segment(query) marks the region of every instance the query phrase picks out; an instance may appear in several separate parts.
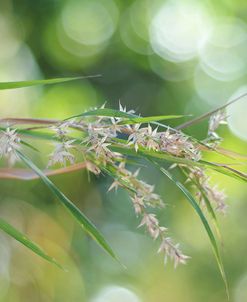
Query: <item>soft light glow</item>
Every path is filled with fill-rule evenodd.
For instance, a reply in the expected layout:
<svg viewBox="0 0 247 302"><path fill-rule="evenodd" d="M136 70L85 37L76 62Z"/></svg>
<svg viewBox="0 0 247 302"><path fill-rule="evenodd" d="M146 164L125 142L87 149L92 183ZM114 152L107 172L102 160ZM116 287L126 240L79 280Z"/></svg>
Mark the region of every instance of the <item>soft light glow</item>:
<svg viewBox="0 0 247 302"><path fill-rule="evenodd" d="M95 45L103 43L109 39L112 35L114 33L118 14L115 4L110 0L98 1L92 0L90 1L70 1L65 7L62 14L62 23L65 31L68 36L75 41L82 44L89 45Z"/></svg>
<svg viewBox="0 0 247 302"><path fill-rule="evenodd" d="M100 292L96 298L91 301L94 302L140 302L140 300L135 293L134 293L128 289L127 289L123 287L115 286L111 286L105 288Z"/></svg>
<svg viewBox="0 0 247 302"><path fill-rule="evenodd" d="M208 75L201 67L202 66L198 66L195 71L194 78L194 85L197 93L200 97L201 99L205 100L208 104L216 106L226 103L226 102L229 97L239 86L240 82L238 81L234 81L228 82L217 80Z"/></svg>
<svg viewBox="0 0 247 302"><path fill-rule="evenodd" d="M155 52L163 58L170 61L185 61L191 59L197 55L198 48L205 40L211 27L210 19L204 7L197 2L188 2L177 1L173 2L167 2L157 12L152 21L150 28L150 38L152 46Z"/></svg>
<svg viewBox="0 0 247 302"><path fill-rule="evenodd" d="M200 55L201 65L204 71L209 75L214 78L218 80L225 81L231 81L237 79L242 76L246 73L247 57L246 49L247 47L247 28L245 23L236 19L228 19L223 21L216 24L208 38L206 45L200 50Z"/></svg>
<svg viewBox="0 0 247 302"><path fill-rule="evenodd" d="M149 57L149 61L151 69L162 78L169 81L176 82L183 81L192 78L194 73L194 67L195 63L192 61L180 62L176 63L167 61L156 55L150 55Z"/></svg>

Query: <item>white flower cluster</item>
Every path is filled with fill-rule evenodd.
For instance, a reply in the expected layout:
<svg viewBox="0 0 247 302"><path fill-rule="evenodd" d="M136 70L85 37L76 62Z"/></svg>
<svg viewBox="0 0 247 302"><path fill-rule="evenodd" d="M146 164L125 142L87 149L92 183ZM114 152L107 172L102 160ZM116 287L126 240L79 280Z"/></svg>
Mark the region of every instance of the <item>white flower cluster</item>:
<svg viewBox="0 0 247 302"><path fill-rule="evenodd" d="M160 196L154 192L154 187L138 179L138 171L132 173L125 168L125 161L123 155L111 150L111 145L116 143L119 134L126 136L126 148L133 146L136 152L141 148L161 152L165 152L175 156L187 158L196 161L200 159L200 151L191 139L182 133L169 129L160 133L157 128L153 129L149 123L146 128L139 124L130 125L122 122L125 119L121 117L94 117L88 116L64 122L52 128L56 135L60 140L50 158L49 165L57 163L66 164L66 162L73 163L75 159L74 155L69 151L73 149L80 150L86 163L87 169L95 174L99 174L103 168L108 170L109 166L115 170L116 178L108 190L117 189L120 185L129 191L136 215L141 217L141 222L139 226L145 226L148 232L153 239L160 238L161 242L159 252L163 251L165 254L165 258L170 257L174 262L175 266L180 263L185 263L188 257L181 252L178 245L172 243L172 241L167 235L167 229L161 226L155 214L149 212L148 208L156 208L163 207L164 204ZM69 137L69 132L71 128L79 130L83 133L81 140L76 142ZM133 114L135 111L128 111L120 105L120 111L126 113Z"/></svg>
<svg viewBox="0 0 247 302"><path fill-rule="evenodd" d="M216 132L216 131L221 124L227 124L226 118L227 120L227 118L225 110L218 110L217 112L212 115L211 116L209 121L208 134L208 139L207 137L206 141L212 141L214 142L222 140L221 139L221 138Z"/></svg>
<svg viewBox="0 0 247 302"><path fill-rule="evenodd" d="M168 154L174 157L184 158L190 160L190 166L182 164L178 165L181 169L185 169L188 178L198 190L197 197L203 206L207 200L215 204L215 210L225 213L227 207L225 203L226 195L215 186L210 186L210 179L202 168L191 166L191 161L195 162L200 160L201 156L200 147L196 142L182 132L166 127L166 131L159 131L157 126L154 130L150 124L143 127L142 123L136 124L128 123L126 114L134 115L134 110L129 111L119 103L120 114L115 117L89 115L85 114L76 118L64 121L50 127L54 133L55 147L49 158L48 167L59 163L65 167L67 163L72 164L83 158L87 170L97 175L104 171L115 178L108 191L122 187L129 191L135 213L140 219L139 227L145 227L151 238L160 240L160 246L158 252L163 252L165 256L165 264L168 256L174 263L175 267L179 264L185 264L189 257L182 253L178 244L174 244L172 240L168 235L168 229L162 226L153 210L164 207L164 203L159 195L154 192L154 186L148 184L138 178L139 169L134 174L126 168L124 155L114 151L113 145L128 149L150 151ZM16 129L7 128L0 132L0 157L6 157L11 165L18 159L17 152L20 148L20 139ZM218 126L226 120L224 111L219 111L210 117L207 143L211 144L221 138L215 133ZM77 131L77 136L71 135L73 131Z"/></svg>
<svg viewBox="0 0 247 302"><path fill-rule="evenodd" d="M130 192L133 205L136 215L141 217L141 221L139 227L145 226L148 232L151 237L155 240L160 237L161 243L158 252L163 252L165 255L165 264L167 257L174 261L175 268L179 264L185 264L189 257L183 254L179 248L179 244L173 244L171 239L167 235L167 228L160 225L159 221L154 213L148 213L148 208L160 208L165 206L161 198L158 194L154 193L154 187L142 181L137 178L139 170L133 173L126 169L123 161L118 167L116 167L119 176L119 180L114 181L108 190L111 190L120 186L127 188Z"/></svg>
<svg viewBox="0 0 247 302"><path fill-rule="evenodd" d="M200 159L201 155L199 150L194 144L187 136L180 132L173 132L169 129L163 132L158 132L158 128L153 130L150 124L144 128L140 128L141 124L137 124L128 128L132 129L128 139L130 145L133 144L136 151L138 151L138 148L141 146L149 150L153 150L157 151L170 153L172 155L186 158L191 159L196 161Z"/></svg>
<svg viewBox="0 0 247 302"><path fill-rule="evenodd" d="M20 139L15 129L12 129L8 128L4 131L1 131L0 136L0 157L4 157L7 158L9 165L12 166L18 159L18 157L16 153L16 150L20 149Z"/></svg>
<svg viewBox="0 0 247 302"><path fill-rule="evenodd" d="M67 121L69 122L64 122L57 125L51 127L51 128L55 133L55 137L59 139L59 142L55 144L55 148L53 152L50 155L49 161L48 163L48 167L58 163L64 166L66 166L67 161L68 162L72 165L75 161L75 156L69 151L74 148L75 139L68 139L68 136L70 132L70 127L73 126L74 121Z"/></svg>

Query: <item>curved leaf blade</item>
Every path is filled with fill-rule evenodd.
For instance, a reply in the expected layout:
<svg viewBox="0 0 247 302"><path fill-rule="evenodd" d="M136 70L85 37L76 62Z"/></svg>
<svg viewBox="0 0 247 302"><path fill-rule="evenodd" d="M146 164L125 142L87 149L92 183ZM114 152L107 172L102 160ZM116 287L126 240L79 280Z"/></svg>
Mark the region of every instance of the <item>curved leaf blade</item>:
<svg viewBox="0 0 247 302"><path fill-rule="evenodd" d="M221 235L219 226L216 214L212 205L204 189L202 188L201 187L197 181L190 177L188 173L182 168L184 167L180 167L180 169L187 178L187 179L189 178L191 182L195 185L197 189L202 195L206 205L207 210L209 213L211 217L215 227L215 229L219 239L220 240L222 241L222 237Z"/></svg>
<svg viewBox="0 0 247 302"><path fill-rule="evenodd" d="M79 117L94 116L100 116L111 117L128 118L137 118L140 116L113 109L104 108L100 108L98 109L92 110L67 118L66 120L75 118Z"/></svg>
<svg viewBox="0 0 247 302"><path fill-rule="evenodd" d="M237 170L224 164L216 163L203 160L195 161L181 157L173 156L167 153L155 151L146 150L140 147L137 152L132 148L118 144L110 146L111 150L124 154L132 156L145 158L162 161L165 161L192 166L196 166L200 167L207 168L214 170L220 173L242 181L247 182L247 174L243 172Z"/></svg>
<svg viewBox="0 0 247 302"><path fill-rule="evenodd" d="M22 233L16 229L11 225L1 218L0 219L0 229L2 230L10 236L12 237L21 243L36 254L49 262L64 270L64 268L54 259L56 258L51 257L40 247L32 241L29 239Z"/></svg>
<svg viewBox="0 0 247 302"><path fill-rule="evenodd" d="M209 238L219 269L223 280L225 285L227 295L229 298L229 291L228 284L220 252L214 235L208 222L206 218L195 199L194 198L189 191L185 188L183 184L178 181L171 173L162 167L159 167L159 166L156 162L152 161L151 162L153 163L160 168L158 169L169 178L182 192L183 193L190 204L196 212L201 220Z"/></svg>
<svg viewBox="0 0 247 302"><path fill-rule="evenodd" d="M185 117L185 115L165 115L159 116L143 117L131 113L125 112L119 110L104 108L101 108L89 111L88 111L78 115L73 116L67 119L77 118L76 117L96 116L113 117L122 118L126 118L126 120L119 122L120 125L131 124L142 123L146 123L170 119L175 119Z"/></svg>
<svg viewBox="0 0 247 302"><path fill-rule="evenodd" d="M113 251L103 236L98 230L94 224L71 202L53 183L31 160L22 153L20 151L16 151L21 160L32 170L40 177L45 184L58 199L65 207L79 224L97 243L111 256L120 263L118 258Z"/></svg>
<svg viewBox="0 0 247 302"><path fill-rule="evenodd" d="M130 124L128 125L134 124L145 123L149 123L157 121L167 120L172 119L176 119L181 118L186 116L183 115L166 115L162 116L158 116L142 117L135 117L127 119L118 123L118 125L123 125Z"/></svg>

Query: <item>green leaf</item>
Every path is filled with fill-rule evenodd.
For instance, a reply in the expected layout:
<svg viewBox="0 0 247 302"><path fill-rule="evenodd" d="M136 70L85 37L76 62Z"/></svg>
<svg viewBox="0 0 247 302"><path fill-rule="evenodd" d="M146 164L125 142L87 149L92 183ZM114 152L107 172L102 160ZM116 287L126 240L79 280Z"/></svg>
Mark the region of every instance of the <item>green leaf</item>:
<svg viewBox="0 0 247 302"><path fill-rule="evenodd" d="M134 124L143 123L149 123L157 121L172 119L176 119L184 117L184 115L165 115L163 116L159 116L143 117L139 117L135 118L135 117L127 119L118 123L118 125Z"/></svg>
<svg viewBox="0 0 247 302"><path fill-rule="evenodd" d="M188 190L168 171L162 167L160 167L157 163L152 160L150 161L157 166L158 166L159 170L169 178L183 193L190 204L196 212L200 218L203 224L211 243L212 248L214 252L215 256L221 275L224 282L227 294L228 298L229 297L229 293L228 284L225 273L220 253L215 237L207 220L195 199L194 198Z"/></svg>
<svg viewBox="0 0 247 302"><path fill-rule="evenodd" d="M184 168L180 166L180 169L187 178L188 179L195 185L197 189L202 195L206 205L207 209L207 210L211 216L212 219L215 227L215 229L219 239L222 241L222 237L220 231L216 214L212 205L204 189L200 186L199 182L190 177L189 176L189 175L185 170Z"/></svg>
<svg viewBox="0 0 247 302"><path fill-rule="evenodd" d="M46 254L46 252L36 244L25 236L25 235L20 232L4 220L1 217L0 219L0 229L1 229L6 233L18 241L38 255L49 262L64 270L64 268L53 258Z"/></svg>
<svg viewBox="0 0 247 302"><path fill-rule="evenodd" d="M154 159L161 161L165 161L192 166L196 166L211 169L223 174L229 176L233 178L247 182L247 175L244 173L226 165L217 163L210 162L203 160L195 161L180 157L173 156L167 153L163 152L154 151L146 150L140 147L136 153L134 148L116 144L109 147L112 150L119 153L132 156L145 158Z"/></svg>
<svg viewBox="0 0 247 302"><path fill-rule="evenodd" d="M25 146L31 149L36 152L40 152L38 149L25 141L21 140L20 143Z"/></svg>
<svg viewBox="0 0 247 302"><path fill-rule="evenodd" d="M112 249L106 241L103 236L89 219L70 201L50 180L31 160L22 153L20 151L16 151L21 160L41 178L45 184L72 215L83 229L110 255L119 262L119 261Z"/></svg>
<svg viewBox="0 0 247 302"><path fill-rule="evenodd" d="M111 117L128 118L137 118L140 116L132 114L131 114L117 110L104 108L101 108L97 109L85 112L81 114L75 115L66 119L66 120L79 117L94 116L102 116Z"/></svg>
<svg viewBox="0 0 247 302"><path fill-rule="evenodd" d="M13 82L0 82L0 90L11 89L21 88L26 87L41 85L53 84L66 82L70 81L83 79L90 78L98 77L101 75L90 75L92 76L73 77L55 78L51 79L39 80L21 81Z"/></svg>
<svg viewBox="0 0 247 302"><path fill-rule="evenodd" d="M113 117L122 118L126 118L128 119L120 122L118 123L121 125L129 124L142 123L146 123L170 119L175 119L184 117L184 115L169 115L157 116L145 117L141 117L138 115L132 114L125 112L117 110L105 108L101 108L89 111L88 111L78 115L73 116L67 119L77 118L76 117L97 116Z"/></svg>

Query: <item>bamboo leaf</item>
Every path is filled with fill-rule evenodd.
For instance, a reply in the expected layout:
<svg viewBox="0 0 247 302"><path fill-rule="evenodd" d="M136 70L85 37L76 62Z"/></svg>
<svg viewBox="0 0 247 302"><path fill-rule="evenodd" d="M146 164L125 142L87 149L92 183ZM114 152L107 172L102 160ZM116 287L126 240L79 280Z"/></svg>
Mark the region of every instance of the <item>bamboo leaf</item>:
<svg viewBox="0 0 247 302"><path fill-rule="evenodd" d="M181 118L186 116L183 115L166 115L162 116L158 116L144 117L139 117L135 118L135 117L127 119L118 123L119 125L134 124L143 123L147 123L164 120L172 119L176 119Z"/></svg>
<svg viewBox="0 0 247 302"><path fill-rule="evenodd" d="M16 229L11 225L1 218L0 219L0 229L1 229L6 233L21 243L36 254L49 262L64 270L64 269L54 258L49 256L44 250L32 241L26 237L26 236Z"/></svg>
<svg viewBox="0 0 247 302"><path fill-rule="evenodd" d="M36 152L41 152L39 150L32 145L28 143L25 141L21 140L20 143L25 146L31 149Z"/></svg>
<svg viewBox="0 0 247 302"><path fill-rule="evenodd" d="M207 209L207 210L211 216L212 219L215 227L215 229L219 239L222 241L222 237L220 231L218 222L216 214L212 205L211 204L210 200L209 200L207 195L204 189L200 186L198 182L189 176L189 175L185 170L183 167L179 166L180 169L187 178L188 179L195 185L197 189L202 195L206 205Z"/></svg>
<svg viewBox="0 0 247 302"><path fill-rule="evenodd" d="M66 119L66 120L75 118L79 117L94 116L102 116L111 117L128 118L139 118L139 116L137 115L132 114L124 112L117 110L105 108L101 108L93 110L92 110L85 112L81 114L75 115Z"/></svg>
<svg viewBox="0 0 247 302"><path fill-rule="evenodd" d="M101 234L93 223L74 205L50 180L31 160L22 153L20 151L16 151L21 160L41 178L45 184L72 215L73 217L86 232L112 257L119 262L119 261L112 249L106 241L102 234Z"/></svg>
<svg viewBox="0 0 247 302"><path fill-rule="evenodd" d="M120 118L124 118L128 119L120 122L118 123L121 125L129 124L142 123L146 123L170 119L175 119L185 117L184 115L166 115L160 116L142 117L138 115L133 114L117 110L105 108L101 108L89 111L88 111L78 115L73 116L67 119L77 118L76 117L96 116L115 117Z"/></svg>
<svg viewBox="0 0 247 302"><path fill-rule="evenodd" d="M210 241L220 272L225 285L227 295L229 298L229 294L228 283L226 277L226 276L220 253L215 237L207 220L195 199L194 198L189 191L185 188L183 184L178 181L171 173L162 167L160 167L157 163L152 160L151 160L156 166L158 166L159 170L169 178L182 192L183 193L190 204L196 212L201 220L206 231Z"/></svg>
<svg viewBox="0 0 247 302"><path fill-rule="evenodd" d="M53 84L66 82L70 81L83 79L90 78L98 77L101 75L89 75L91 76L73 77L55 78L51 79L39 80L21 81L13 82L0 82L0 90L13 89L27 87L41 85Z"/></svg>
<svg viewBox="0 0 247 302"><path fill-rule="evenodd" d="M146 149L140 147L137 153L134 148L126 147L128 146L119 145L115 144L117 145L113 145L109 148L112 150L123 154L132 156L145 158L154 159L161 161L165 161L192 166L196 166L211 169L223 174L229 176L233 178L247 182L247 175L244 173L235 169L224 164L209 162L204 160L194 161L185 158L173 156L167 153L155 151L151 151L145 150Z"/></svg>

